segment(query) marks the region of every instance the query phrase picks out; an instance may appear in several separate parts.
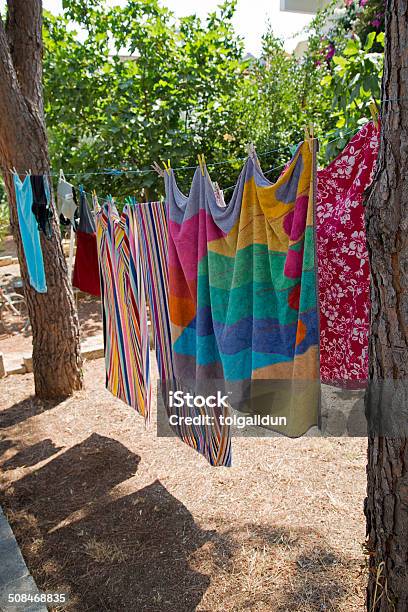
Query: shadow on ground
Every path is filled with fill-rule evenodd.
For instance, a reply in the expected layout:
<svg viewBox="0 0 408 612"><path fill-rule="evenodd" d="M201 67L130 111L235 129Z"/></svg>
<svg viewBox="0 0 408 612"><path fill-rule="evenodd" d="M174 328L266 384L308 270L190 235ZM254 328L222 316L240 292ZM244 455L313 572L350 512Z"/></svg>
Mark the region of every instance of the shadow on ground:
<svg viewBox="0 0 408 612"><path fill-rule="evenodd" d="M33 395L31 395L25 399L14 404L10 407L0 411L0 429L11 427L23 422L27 419L36 416L54 408L65 399L51 400L42 400Z"/></svg>
<svg viewBox="0 0 408 612"><path fill-rule="evenodd" d="M4 470L9 470L36 465L36 464L49 458L61 450L64 447L56 447L50 439L46 439L31 446L24 448L18 452L10 459L4 462L2 466Z"/></svg>
<svg viewBox="0 0 408 612"><path fill-rule="evenodd" d="M44 466L15 482L2 493L2 502L31 571L40 588L49 591L70 591L70 604L63 610L87 612L92 611L182 612L228 610L273 610L279 612L290 610L341 610L345 588L342 583L345 561L339 558L327 547L310 544L318 539L310 529L295 530L244 522L240 525L233 517L216 521L216 529L206 530L197 525L188 509L158 481L128 495L120 496L115 487L136 475L140 458L116 440L95 434L47 462ZM40 456L46 459L59 450L46 439L41 450L37 444L21 451L5 463L8 469L30 463ZM282 570L277 561L282 558Z"/></svg>

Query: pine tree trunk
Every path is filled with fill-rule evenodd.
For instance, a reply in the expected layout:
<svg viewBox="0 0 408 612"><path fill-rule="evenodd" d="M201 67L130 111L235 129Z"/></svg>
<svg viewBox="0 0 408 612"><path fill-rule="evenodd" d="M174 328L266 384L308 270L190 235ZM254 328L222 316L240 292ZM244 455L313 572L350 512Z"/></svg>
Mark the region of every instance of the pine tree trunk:
<svg viewBox="0 0 408 612"><path fill-rule="evenodd" d="M79 326L72 289L69 282L66 262L63 253L58 220L55 207L52 221L53 236L50 241L40 234L48 292L44 294L37 293L30 285L21 240L17 215L14 187L10 168L15 167L21 172L31 169L33 174L48 174L50 167L43 109L42 84L42 0L8 0L8 14L6 27L0 19L0 161L9 201L11 226L17 249L33 335L33 366L36 394L43 398L58 398L70 395L73 391L82 387L82 362L80 353Z"/></svg>
<svg viewBox="0 0 408 612"><path fill-rule="evenodd" d="M369 437L368 450L366 514L370 573L367 594L367 608L370 612L385 611L408 612L408 441L407 437L408 377L408 0L387 0L385 67L383 83L382 130L378 171L367 201L366 214L367 232L372 274L372 303L370 353L370 389L366 398L366 414L377 414L384 420L393 420L395 434L389 435L378 432Z"/></svg>

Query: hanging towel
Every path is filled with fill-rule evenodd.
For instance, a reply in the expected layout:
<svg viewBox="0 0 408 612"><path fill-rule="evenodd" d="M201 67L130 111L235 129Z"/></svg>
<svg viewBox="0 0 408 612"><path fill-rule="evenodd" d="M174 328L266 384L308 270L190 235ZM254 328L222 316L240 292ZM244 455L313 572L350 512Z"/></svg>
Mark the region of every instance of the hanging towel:
<svg viewBox="0 0 408 612"><path fill-rule="evenodd" d="M39 293L46 293L47 289L44 266L39 233L38 222L32 211L33 201L33 194L31 180L28 174L22 182L18 175L14 174L14 185L15 189L18 218L22 243L28 271L30 285Z"/></svg>
<svg viewBox="0 0 408 612"><path fill-rule="evenodd" d="M173 380L174 376L172 354L168 292L168 270L167 266L168 250L166 207L164 202L150 202L146 203L134 204L134 208L140 244L140 253L142 273L145 284L145 291L150 309L150 316L153 334L155 351L160 378L163 382Z"/></svg>
<svg viewBox="0 0 408 612"><path fill-rule="evenodd" d="M100 287L99 268L95 222L88 204L86 196L82 189L80 193L80 218L76 234L76 255L72 282L73 286L84 292L88 293L95 296L100 296Z"/></svg>
<svg viewBox="0 0 408 612"><path fill-rule="evenodd" d="M370 302L370 271L366 240L363 201L364 193L371 183L374 175L379 146L379 132L372 122L368 122L353 138L343 152L325 169L318 172L317 217L317 237L319 281L321 378L325 383L343 386L359 386L368 379L368 345Z"/></svg>
<svg viewBox="0 0 408 612"><path fill-rule="evenodd" d="M97 235L100 272L106 371L106 386L111 393L138 411L148 421L150 417L151 394L149 364L149 344L146 303L141 271L141 262L137 237L137 228L133 207L126 207L120 216L113 202L109 201L97 214Z"/></svg>
<svg viewBox="0 0 408 612"><path fill-rule="evenodd" d="M224 209L218 205L208 173L197 168L188 198L178 190L173 170L165 178L169 217L169 295L175 374L179 384L193 380L224 380L233 399L232 405L242 411L273 417L278 416L286 420L286 428L277 430L290 436L299 436L318 423L320 394L319 384L317 286L315 259L314 214L314 157L307 142L299 146L284 174L272 185L263 174L255 154L247 160L229 205ZM199 439L187 441L206 455L212 464L224 465L227 430L221 429L221 438L217 434L201 448Z"/></svg>
<svg viewBox="0 0 408 612"><path fill-rule="evenodd" d="M42 175L30 175L31 184L33 195L32 211L37 221L39 230L42 231L47 238L51 238L52 234L52 212L50 204L51 198L47 178Z"/></svg>

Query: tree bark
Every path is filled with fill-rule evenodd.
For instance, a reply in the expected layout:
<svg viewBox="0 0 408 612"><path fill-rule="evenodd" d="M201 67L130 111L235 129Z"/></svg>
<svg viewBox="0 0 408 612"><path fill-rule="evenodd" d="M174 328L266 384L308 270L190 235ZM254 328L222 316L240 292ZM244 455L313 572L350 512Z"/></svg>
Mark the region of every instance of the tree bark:
<svg viewBox="0 0 408 612"><path fill-rule="evenodd" d="M366 203L366 225L372 275L371 297L372 301L370 349L370 384L366 399L366 415L377 415L382 423L391 422L392 435L388 434L388 429L371 433L368 441L367 494L365 509L367 524L369 563L369 581L367 591L367 609L371 612L385 611L406 612L408 608L408 441L407 437L408 377L408 0L387 0L385 61L383 87L381 143L377 173Z"/></svg>
<svg viewBox="0 0 408 612"><path fill-rule="evenodd" d="M33 368L36 394L43 398L55 398L66 397L82 387L82 363L80 351L79 326L72 289L68 277L67 267L62 248L58 217L54 205L52 222L53 236L49 241L40 231L45 271L48 290L45 294L38 293L30 286L19 228L13 181L9 168L16 167L21 174L31 169L33 174L48 174L50 170L47 138L43 110L42 79L42 0L8 0L8 15L5 27L0 17L0 161L9 202L11 227L17 250L33 335Z"/></svg>

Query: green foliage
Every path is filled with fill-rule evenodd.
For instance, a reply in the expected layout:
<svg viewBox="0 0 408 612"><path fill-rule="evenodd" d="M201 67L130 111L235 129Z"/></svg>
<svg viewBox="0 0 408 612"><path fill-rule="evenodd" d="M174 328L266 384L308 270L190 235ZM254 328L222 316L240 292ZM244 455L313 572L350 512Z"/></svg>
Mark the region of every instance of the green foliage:
<svg viewBox="0 0 408 612"><path fill-rule="evenodd" d="M369 105L373 99L379 104L383 62L384 40L384 17L382 0L346 0L342 9L338 9L338 2L334 0L328 8L320 12L309 28L309 43L308 58L320 68L320 84L330 98L330 138L321 138L321 162L330 161L342 150L352 134L370 118Z"/></svg>
<svg viewBox="0 0 408 612"><path fill-rule="evenodd" d="M357 35L349 39L341 55L333 55L333 67L330 73L322 78L321 85L329 88L332 94L332 118L337 118L336 125L338 129L338 135L343 136L345 128L349 130L358 127L365 122L369 114L369 106L373 99L379 101L381 93L380 86L383 64L383 53L373 52L373 47L384 46L384 33L371 32L368 36L364 45ZM345 137L327 146L327 154L329 158L338 150L343 148L346 141Z"/></svg>
<svg viewBox="0 0 408 612"><path fill-rule="evenodd" d="M291 147L303 139L305 125L311 122L318 126L323 133L330 128L330 94L320 87L321 73L320 67L309 57L301 59L287 53L282 42L274 36L270 26L263 39L263 51L259 60L254 61L241 85L240 91L241 95L236 101L247 127L245 136L247 141L253 140L256 144L259 152L273 151L269 154L262 156L262 165L266 168L278 168L268 176L274 180L281 171L280 167L287 162Z"/></svg>
<svg viewBox="0 0 408 612"><path fill-rule="evenodd" d="M137 195L143 190L151 200L163 192L163 182L150 168L151 162L170 159L173 167L196 165L197 153L204 153L208 162L230 159L230 163L209 170L223 187L235 184L247 143L253 141L261 155L263 169L275 168L268 177L274 180L290 154L290 148L302 139L304 126L312 121L321 140L321 162L329 161L345 144L351 132L369 117L367 106L372 97L378 98L382 64L383 35L371 24L374 4L363 6L356 0L339 12L335 2L326 10L319 13L308 31L309 49L301 59L287 53L270 26L263 38L263 50L260 58L244 59L243 46L232 25L237 0L227 0L203 22L193 15L178 20L156 0L129 0L125 7L107 7L103 0L64 0L65 13L61 18L46 14L44 28L45 53L44 62L45 105L53 169L77 172L118 168L126 173L119 175L85 174L73 182L82 182L87 190L95 189L102 195L111 193L116 196ZM177 174L183 188L188 189L193 171L185 170ZM136 168L144 172L143 176L125 171Z"/></svg>
<svg viewBox="0 0 408 612"><path fill-rule="evenodd" d="M233 31L231 20L235 7L235 1L225 2L216 13L210 14L205 25L193 15L176 22L171 12L159 6L156 0L141 2L130 0L125 8L116 7L109 9L99 2L88 3L87 11L82 3L66 2L69 18L76 20L81 29L81 39L69 26L68 15L58 19L48 14L45 23L45 65L46 117L49 128L53 166L79 170L102 168L138 168L148 172L152 161L170 158L173 166L196 164L197 152L203 152L209 158L229 157L237 155L238 140L230 141L223 136L230 133L238 134L242 123L238 110L233 114L231 102L236 94L246 64L242 60L242 44ZM150 197L162 191L162 180L150 173L141 177L134 174L117 177L83 177L84 185L117 194L136 193L147 187Z"/></svg>

